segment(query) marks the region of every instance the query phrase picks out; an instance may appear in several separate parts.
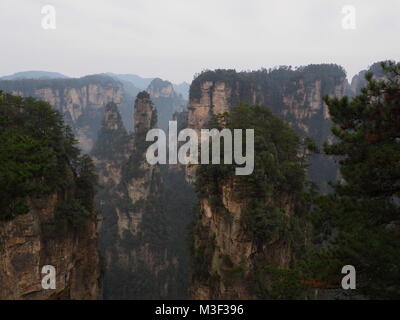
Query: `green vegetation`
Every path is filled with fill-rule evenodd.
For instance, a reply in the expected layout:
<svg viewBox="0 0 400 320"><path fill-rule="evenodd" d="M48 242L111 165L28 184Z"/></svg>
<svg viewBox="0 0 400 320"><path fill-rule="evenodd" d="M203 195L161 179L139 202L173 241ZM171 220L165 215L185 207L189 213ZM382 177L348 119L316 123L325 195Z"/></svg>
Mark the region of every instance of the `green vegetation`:
<svg viewBox="0 0 400 320"><path fill-rule="evenodd" d="M352 292L371 298L385 299L389 298L400 299L400 233L399 212L400 176L400 65L387 61L381 65L385 75L383 80L374 79L371 72L366 76L367 84L360 94L350 101L347 97L341 99L325 98L335 125L332 131L338 140L335 144L326 145L325 149L328 154L340 156L340 169L344 181L335 185L333 194L318 198L318 206L313 216L316 229L316 242L320 243L324 240L328 245L321 249L311 253L306 266L312 276L337 285L337 277L344 265L354 265L357 272L357 289Z"/></svg>
<svg viewBox="0 0 400 320"><path fill-rule="evenodd" d="M298 150L303 147L291 130L282 126L261 107L240 106L228 114L214 118L213 127L222 123L231 128L256 128L256 157L254 174L247 177L234 177L232 167L224 165L201 166L198 170L197 192L200 198L207 198L215 214L223 214L224 207L221 198L221 186L232 180L235 193L247 208L242 223L246 231L255 238L259 246L283 243L292 245L295 251L293 260L288 269L277 268L272 258L258 260L247 279L243 278L260 298L287 299L307 296L307 287L318 288L322 290L340 288L342 266L354 265L357 272L357 290L338 293L335 289L327 295L350 296L380 299L398 299L400 295L400 221L399 217L400 175L400 65L390 61L373 65L366 77L366 86L354 99L325 97L334 125L332 132L337 140L323 147L327 155L339 160L342 181L334 185L334 193L313 198L307 191L303 173L304 161L298 159ZM243 87L247 93L251 83L258 83L264 98L277 108L282 106L281 97L296 89L296 81L303 81L307 84L320 79L322 83L321 94L328 94L344 75L342 68L330 65L313 65L295 70L284 68L242 74L229 70L206 71L195 80L191 93L193 99L200 95L200 83L209 80L215 82L221 80L232 86L234 92ZM311 201L315 201L312 216L314 230L313 245L310 250L305 232L310 228L306 222ZM285 205L280 200L286 193L296 205L295 216L284 215ZM325 127L319 131L309 131L310 136L318 135L317 144L327 140L328 131ZM317 114L306 122L311 130L321 123L323 114ZM226 271L240 274L240 266L232 266L227 256L223 258ZM323 176L328 168L322 164L314 169L314 175ZM292 122L297 132L296 119L282 117L287 121ZM251 101L240 91L241 101ZM201 242L203 238L196 237Z"/></svg>
<svg viewBox="0 0 400 320"><path fill-rule="evenodd" d="M105 187L98 194L97 199L104 219L102 224L101 241L100 246L106 256L112 256L107 266L104 279L104 285L105 299L139 299L186 298L188 253L185 230L191 217L190 211L194 195L192 188L185 182L183 172L169 171L167 167L153 167L148 165L145 158L147 148L151 143L145 142L145 137L149 128L147 121L136 123L134 135L134 151L126 150L131 154L128 160L121 159L122 175L121 183L117 186ZM118 161L124 147L124 134L118 130L111 132L107 130L101 130L94 152L98 160ZM150 128L155 127L157 116L156 111L150 106L151 102L148 92L143 92L138 95L138 99L142 99L141 103L150 105L140 105L141 110L136 109L136 115L140 117L151 117ZM140 221L134 233L126 228L120 237L118 230L118 215L128 215L132 222L140 217ZM135 201L130 198L128 189L135 183L140 185L143 191L148 190L148 196Z"/></svg>
<svg viewBox="0 0 400 320"><path fill-rule="evenodd" d="M273 113L291 125L295 132L302 137L311 137L319 147L331 137L330 127L331 123L326 117L322 103L318 109L310 110L309 99L312 99L318 91L322 96L335 93L337 88L343 85L346 74L343 68L334 64L313 64L297 68L289 66L282 66L274 68L243 72L237 72L233 70L225 70L205 71L195 76L190 89L190 99L199 99L201 95L201 85L207 81L211 82L210 92L217 83L222 82L230 88L231 95L227 98L229 103L232 107L237 107L242 103L267 105ZM328 181L336 181L337 166L331 157L324 154L315 154L310 157L310 165L307 171L310 180L318 185L324 193L329 191ZM287 104L292 104L291 109Z"/></svg>
<svg viewBox="0 0 400 320"><path fill-rule="evenodd" d="M83 104L73 105L74 110L79 109L83 112L77 118L72 116L70 110L65 109L68 103L68 95L71 94L71 90L75 89L80 93L88 92L89 88L95 86L100 89L109 90L122 93L122 84L117 80L103 74L91 75L80 78L52 79L30 79L8 80L0 80L0 90L9 93L18 92L25 97L34 97L40 100L45 99L43 89L49 90L54 96L58 97L54 103L53 107L57 109L63 117L64 121L71 129L75 136L84 137L89 139L89 141L95 141L97 134L101 126L101 120L104 108L96 108L90 103L94 102L91 97L87 97L87 101L88 105ZM132 100L126 94L122 94L121 107L124 111L128 109L127 105L128 103L130 111Z"/></svg>
<svg viewBox="0 0 400 320"><path fill-rule="evenodd" d="M64 219L71 225L76 226L93 214L94 185L96 181L93 164L88 156L82 156L76 146L76 142L69 128L65 126L59 113L46 103L32 98L23 98L0 92L0 191L0 220L7 220L28 212L32 206L43 206L43 198L56 193L59 201L56 219Z"/></svg>
<svg viewBox="0 0 400 320"><path fill-rule="evenodd" d="M285 233L291 228L290 219L282 213L283 206L276 200L287 194L298 204L300 203L305 191L305 168L298 153L302 146L301 141L289 126L269 111L266 107L258 106L251 106L243 104L228 114L222 115L213 120L219 123L225 123L227 128L236 129L254 128L255 132L255 162L253 174L246 176L236 177L238 182L237 195L238 199L246 200L248 211L243 220L244 227L250 234L254 235L259 242L265 242ZM237 164L227 165L211 165L203 165L198 168L196 186L200 198L212 195L210 203L214 208L224 206L217 200L221 198L221 185L234 176L234 169ZM306 213L298 207L296 213L300 215Z"/></svg>
<svg viewBox="0 0 400 320"><path fill-rule="evenodd" d="M262 265L252 274L251 285L254 293L261 299L298 299L305 296L307 289L306 285L302 282L303 274L298 269L281 269L267 263Z"/></svg>
<svg viewBox="0 0 400 320"><path fill-rule="evenodd" d="M191 249L191 271L192 279L196 281L206 281L210 280L211 274L211 269L210 271L213 256L216 244L214 235L211 239L202 238L200 244L200 245L196 247L192 244ZM202 234L206 235L208 230L204 230L204 227L198 226L194 229L194 234L202 236Z"/></svg>
<svg viewBox="0 0 400 320"><path fill-rule="evenodd" d="M306 86L307 85L321 79L322 89L321 87L322 94L327 94L330 89L342 78L346 76L345 70L340 66L333 64L311 64L311 65L295 68L288 66L283 66L255 71L245 72L237 72L233 69L226 70L222 69L218 69L213 71L207 70L195 76L190 89L190 99L200 99L201 91L200 85L207 80L214 83L219 82L224 82L232 88L232 95L239 91L241 101L235 101L236 97L231 96L231 105L236 106L241 102L249 102L253 101L251 91L256 89L260 90L264 97L268 97L268 104L275 107L279 107L283 93L288 94L294 93L299 88L298 81L303 80Z"/></svg>
<svg viewBox="0 0 400 320"><path fill-rule="evenodd" d="M290 269L276 269L274 273L270 270L267 271L260 267L255 270L245 270L242 266L234 265L228 261L228 257L223 257L224 269L221 282L231 283L239 278L248 283L249 287L257 285L256 296L264 298L290 298L298 295L304 286L299 283L300 273L295 271L296 259L304 248L309 227L307 221L311 201L305 176L305 152L312 145L308 139L302 141L287 124L277 117L266 107L242 104L229 114L218 115L211 120L209 127L213 128L248 129L255 129L255 161L253 174L246 176L235 176L235 162L231 165L202 165L197 169L196 190L200 199L207 198L215 214L219 214L228 224L233 222L226 219L225 215L232 216L222 202L222 186L232 183L233 191L237 200L245 204L246 209L241 221L242 228L254 241L259 250L259 256L255 260L262 259L264 247L273 246L275 251L279 247L292 248L294 252ZM193 251L192 271L194 280L212 279L210 267L210 257L214 250L208 238L210 230L198 226L193 232L198 243ZM284 274L291 275L288 279L282 280ZM285 296L283 287L290 287ZM254 273L258 273L260 278L254 279ZM263 264L260 262L255 262L256 267ZM293 207L289 208L289 202Z"/></svg>
<svg viewBox="0 0 400 320"><path fill-rule="evenodd" d="M137 98L138 99L150 99L150 97L149 93L145 91L142 91L138 93Z"/></svg>

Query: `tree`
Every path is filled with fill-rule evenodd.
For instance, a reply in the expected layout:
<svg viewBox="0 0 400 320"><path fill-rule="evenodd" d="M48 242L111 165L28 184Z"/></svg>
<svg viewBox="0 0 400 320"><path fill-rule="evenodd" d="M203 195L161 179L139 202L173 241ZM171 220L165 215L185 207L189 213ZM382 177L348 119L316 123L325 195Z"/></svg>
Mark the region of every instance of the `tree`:
<svg viewBox="0 0 400 320"><path fill-rule="evenodd" d="M235 176L235 169L238 164L209 164L199 166L196 173L196 190L200 200L206 199L217 216L232 228L239 228L254 244L251 256L252 261L251 270L245 271L243 266L225 262L229 270L225 272L220 270L217 275L222 277L226 284L234 278L239 279L249 287L255 296L262 299L293 299L303 295L302 275L297 269L297 259L307 241L309 204L308 197L308 185L305 174L304 153L310 143L307 139L304 143L291 127L264 106L241 104L225 114L213 116L209 124L209 128L246 129L254 129L254 170L251 175ZM213 281L219 281L214 271L209 268L216 247L210 240L215 232L208 227L201 224L199 216L193 230L192 265L192 278L206 283L212 288ZM223 201L223 191L225 186L231 188L235 200L241 203L243 212L239 220L233 219L233 215ZM285 258L288 262L285 268L280 267ZM291 203L288 211L286 204ZM286 252L283 248L290 248ZM220 150L222 155L223 145Z"/></svg>
<svg viewBox="0 0 400 320"><path fill-rule="evenodd" d="M47 103L31 98L23 98L0 92L0 220L7 220L28 212L30 208L29 203L36 203L38 198L44 199L48 194L57 193L67 203L60 203L60 208L67 204L74 204L74 210L59 210L65 213L76 213L74 217L84 218L94 212L93 200L96 177L94 173L94 166L89 156L81 155L76 145L76 141L68 126L64 125L61 115ZM56 216L63 216L63 213Z"/></svg>
<svg viewBox="0 0 400 320"><path fill-rule="evenodd" d="M372 298L400 298L400 222L399 218L400 168L400 65L393 62L386 62L381 64L385 77L376 79L372 73L366 74L367 84L360 94L350 101L347 97L341 99L325 97L334 125L332 131L338 141L325 147L326 153L339 157L342 182L335 185L333 194L319 198L317 210L314 214L316 234L328 243L327 247L313 254L314 258L309 266L317 276L328 281L336 281L343 265L354 265L357 272L357 293Z"/></svg>

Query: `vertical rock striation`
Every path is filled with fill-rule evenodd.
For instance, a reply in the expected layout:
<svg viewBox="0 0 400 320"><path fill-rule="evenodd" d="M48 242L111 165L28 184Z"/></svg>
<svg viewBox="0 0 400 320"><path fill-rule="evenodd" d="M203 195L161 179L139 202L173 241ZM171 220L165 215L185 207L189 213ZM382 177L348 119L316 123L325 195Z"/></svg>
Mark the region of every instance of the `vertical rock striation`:
<svg viewBox="0 0 400 320"><path fill-rule="evenodd" d="M302 157L298 155L300 140L291 128L264 107L258 106L243 106L233 109L229 118L222 122L230 129L245 127L255 129L255 150L259 153L255 157L254 175L236 177L234 166L224 165L201 165L196 172L196 188L199 199L198 216L193 230L190 296L196 299L237 299L276 298L281 293L276 275L283 272L290 273L296 262L296 253L298 248L305 243L307 235L307 211L303 196L306 184Z"/></svg>
<svg viewBox="0 0 400 320"><path fill-rule="evenodd" d="M31 98L23 98L0 92L0 190L0 299L98 299L101 295L100 280L101 276L100 261L97 245L97 212L94 205L94 200L96 177L91 159L76 148L74 137L64 124L61 115L47 103ZM54 278L56 286L50 289L42 288L42 268L48 264L55 268Z"/></svg>
<svg viewBox="0 0 400 320"><path fill-rule="evenodd" d="M344 70L336 65L326 65L311 65L293 70L289 67L282 67L275 69L250 72L237 72L233 70L224 70L208 71L201 74L193 81L190 90L190 96L188 122L189 127L198 130L204 127L209 120L211 115L228 112L243 102L255 105L263 105L269 107L272 112L290 124L300 136L307 136L311 138L320 146L326 141L333 139L330 130L331 123L327 106L323 100L324 95L328 95L340 97L351 92ZM327 157L316 155L312 158L308 176L325 192L328 190L327 181L337 179L337 167L332 160ZM188 174L190 180L194 177L194 171L189 169Z"/></svg>
<svg viewBox="0 0 400 320"><path fill-rule="evenodd" d="M130 103L122 84L118 81L104 75L93 75L75 79L34 79L12 80L4 80L0 81L0 90L25 97L34 97L47 102L50 104L63 115L65 123L71 127L75 136L78 139L80 148L86 153L90 152L95 142L97 133L101 126L101 122L106 104L110 102L118 103L122 103L124 107Z"/></svg>
<svg viewBox="0 0 400 320"><path fill-rule="evenodd" d="M184 100L181 95L178 95L174 90L173 85L170 81L165 81L159 78L154 78L148 87L147 91L150 95L150 97L155 106L157 110L157 118L158 116L157 126L167 132L168 128L168 121L172 120L174 112L182 111L186 106L187 101Z"/></svg>
<svg viewBox="0 0 400 320"><path fill-rule="evenodd" d="M69 228L63 232L54 233L51 228L58 227L56 213L58 208L64 200L61 195L55 194L48 197L38 200L31 204L29 212L10 221L0 223L0 289L0 299L32 299L36 300L59 299L81 299L88 300L101 298L101 280L100 263L97 245L97 223L95 215L90 220L86 222L84 227L79 231ZM43 290L41 283L44 276L41 272L44 265L53 265L56 270L56 290ZM41 208L36 208L39 200L42 204Z"/></svg>
<svg viewBox="0 0 400 320"><path fill-rule="evenodd" d="M101 246L106 265L104 285L104 298L109 299L154 299L175 296L178 260L170 248L170 242L167 218L165 208L163 185L159 165L149 165L144 155L150 143L145 141L146 134L150 129L154 128L157 121L157 115L156 110L147 92L140 92L136 99L134 109L134 124L133 147L132 140L121 128L122 124L116 105L107 106L104 122L94 149L96 161L100 168L104 190L100 195L98 199L104 219L101 230ZM104 154L97 151L104 150Z"/></svg>
<svg viewBox="0 0 400 320"><path fill-rule="evenodd" d="M108 191L121 182L122 174L122 168L126 163L133 149L133 137L127 133L120 115L117 104L111 102L106 105L101 129L99 130L97 139L100 143L96 143L91 153L93 159L96 165L102 187Z"/></svg>
<svg viewBox="0 0 400 320"><path fill-rule="evenodd" d="M193 234L192 247L192 267L190 287L190 296L195 299L233 299L280 298L279 293L274 292L273 276L275 271L289 272L295 260L295 247L305 241L307 229L306 217L299 214L303 205L303 196L297 192L304 189L304 181L289 190L270 179L275 169L284 174L291 172L284 163L288 158L279 159L280 150L274 155L274 151L285 148L285 142L294 141L283 127L277 126L269 134L271 139L266 146L259 147L259 152L272 153L262 162L256 163L255 171L249 181L244 178L233 176L229 177L219 176L213 168L205 173L203 166L187 167L187 175L190 181L196 181L199 197L199 214ZM198 131L206 126L213 115L234 112L242 102L254 105L267 106L273 114L288 123L299 137L311 137L320 147L324 141L332 139L330 130L331 122L327 107L323 100L324 95L340 97L351 92L343 69L336 65L311 65L293 70L289 67L251 72L237 72L233 70L220 70L203 72L192 83L190 91L188 126ZM337 169L333 160L321 155L312 156L308 175L324 192L328 191L327 182L337 178ZM258 187L253 189L254 183L261 184L268 181L265 194L253 190L262 190ZM290 166L299 163L294 151ZM265 108L261 107L258 122L262 118ZM290 177L288 184L302 179ZM272 137L282 130L282 138ZM254 227L248 228L247 221L252 221ZM241 119L248 119L250 114L243 115ZM269 163L276 156L277 161Z"/></svg>

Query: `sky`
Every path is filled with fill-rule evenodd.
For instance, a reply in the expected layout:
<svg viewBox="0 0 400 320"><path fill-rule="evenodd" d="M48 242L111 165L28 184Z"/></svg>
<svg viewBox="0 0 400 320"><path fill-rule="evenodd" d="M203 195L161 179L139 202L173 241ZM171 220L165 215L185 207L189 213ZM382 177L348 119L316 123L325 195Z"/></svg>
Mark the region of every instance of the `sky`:
<svg viewBox="0 0 400 320"><path fill-rule="evenodd" d="M399 39L400 23L400 0L207 0L17 0L0 0L0 7L0 76L28 70L41 70L59 72L74 77L105 72L138 74L144 77L160 77L174 82L191 81L196 73L206 69L227 68L241 71L285 65L299 66L314 63L335 63L344 67L350 79L355 74L377 61L390 59L400 61L400 43ZM56 29L43 29L42 22L46 15L41 12L46 4L55 8ZM353 6L355 15L348 16L349 12L342 12L344 6Z"/></svg>

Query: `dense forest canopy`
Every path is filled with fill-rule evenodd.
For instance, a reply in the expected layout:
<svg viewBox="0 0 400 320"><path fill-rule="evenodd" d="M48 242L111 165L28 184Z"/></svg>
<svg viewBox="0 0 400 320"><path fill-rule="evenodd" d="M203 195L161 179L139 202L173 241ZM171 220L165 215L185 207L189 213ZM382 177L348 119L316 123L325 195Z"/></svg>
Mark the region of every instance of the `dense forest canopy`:
<svg viewBox="0 0 400 320"><path fill-rule="evenodd" d="M199 199L207 199L215 212L228 221L232 218L232 214L225 207L222 200L222 194L223 186L233 180L235 187L235 200L241 202L245 208L240 223L242 229L255 243L254 253L255 267L243 279L258 298L292 298L299 297L302 286L300 274L294 269L297 253L301 251L308 233L307 218L309 211L308 185L305 174L306 160L308 152L308 142L300 139L289 125L275 115L266 107L243 104L228 113L216 116L210 121L209 128L255 129L255 161L253 174L246 176L235 176L234 172L235 164L229 165L201 165L197 170L196 188ZM214 239L209 239L207 244L193 250L192 275L196 280L213 279L209 259L215 247ZM287 245L294 249L289 269L281 269L275 266L276 261L265 259L262 252L266 247L271 248ZM289 213L283 204L286 200L293 203L293 211ZM194 234L201 234L201 225L197 223L194 228ZM291 277L290 281L281 282L282 275ZM248 273L243 270L243 274Z"/></svg>
<svg viewBox="0 0 400 320"><path fill-rule="evenodd" d="M243 182L247 182L249 186L244 194L245 197L272 195L275 189L281 191L293 192L297 193L302 191L305 177L304 167L298 153L301 147L301 140L289 126L280 119L272 114L270 110L263 106L252 106L243 104L226 114L215 116L210 122L209 127L216 128L222 128L221 122L225 128L236 129L255 129L255 148L254 152L255 158L254 174L242 177ZM203 185L207 182L217 181L221 178L226 178L234 174L233 168L237 165L203 165L199 167L197 174L197 185L199 191L203 190Z"/></svg>
<svg viewBox="0 0 400 320"><path fill-rule="evenodd" d="M69 128L64 125L61 115L47 103L31 98L23 98L0 92L0 187L1 191L0 198L0 220L9 219L29 211L28 201L58 192L66 192L70 187L73 180L75 192L71 199L71 205L75 205L72 212L81 210L88 215L93 209L93 192L96 179L93 165L90 158L81 154L76 145L76 141ZM72 171L74 178L70 177Z"/></svg>
<svg viewBox="0 0 400 320"><path fill-rule="evenodd" d="M59 89L70 88L81 88L91 84L96 83L103 86L111 85L112 87L117 88L121 86L121 83L109 76L102 74L97 74L95 75L90 75L80 78L70 78L48 79L28 79L6 80L0 80L0 89L10 93L14 90L28 91L29 90L33 91L38 89L47 88Z"/></svg>
<svg viewBox="0 0 400 320"><path fill-rule="evenodd" d="M303 78L306 84L317 80L321 80L328 83L346 77L346 73L342 66L334 64L311 64L311 65L294 68L291 66L281 66L273 68L257 70L257 71L238 72L233 69L219 69L212 71L206 70L196 75L190 88L190 100L200 98L200 84L206 81L216 82L219 81L227 83L231 88L240 88L240 90L251 87L255 88L260 86L262 91L273 89L283 91L284 87Z"/></svg>

